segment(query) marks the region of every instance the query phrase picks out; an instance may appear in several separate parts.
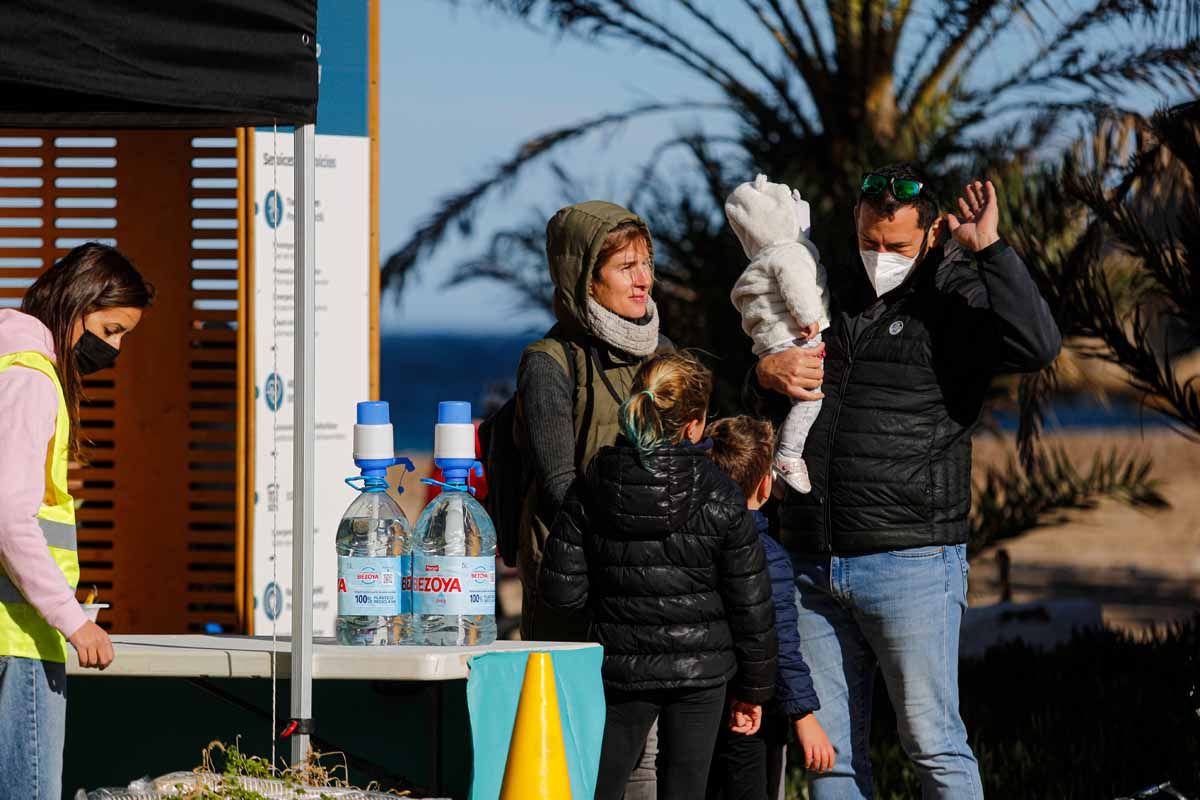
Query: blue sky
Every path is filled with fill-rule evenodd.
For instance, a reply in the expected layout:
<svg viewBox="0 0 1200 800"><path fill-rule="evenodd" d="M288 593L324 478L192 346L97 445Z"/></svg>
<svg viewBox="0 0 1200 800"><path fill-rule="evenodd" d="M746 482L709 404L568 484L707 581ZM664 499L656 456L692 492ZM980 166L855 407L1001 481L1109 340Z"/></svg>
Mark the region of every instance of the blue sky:
<svg viewBox="0 0 1200 800"><path fill-rule="evenodd" d="M402 244L442 196L478 181L532 134L648 100L718 99L706 82L664 58L616 44L599 45L537 31L497 13L481 11L469 0L456 5L444 0L383 0L381 4L381 200L381 260ZM545 326L546 316L518 310L518 297L509 289L491 282L446 289L444 283L455 262L480 250L488 232L521 218L532 205L543 207L549 214L561 204L551 177L543 170L521 181L515 194L491 198L477 222L474 240L454 237L423 265L401 297L385 293L381 319L385 331L517 332ZM613 136L593 136L563 152L563 164L586 175L594 192L619 199L616 189L625 183L658 142L688 125L702 122L710 131L730 127L731 121L713 113L690 118L658 117L630 125ZM992 63L974 62L973 72L1004 71L1032 46L1027 32L988 52ZM741 38L772 48L757 30ZM733 26L753 24L739 15L730 21ZM1157 101L1149 97L1143 107L1151 108Z"/></svg>
<svg viewBox="0 0 1200 800"><path fill-rule="evenodd" d="M467 4L457 8L441 0L406 0L381 3L381 260L400 246L442 195L478 180L531 134L651 97L637 86L652 70L656 91L661 97L705 95L703 84L659 59L624 48L606 50L571 39L558 40L497 14L478 11ZM424 266L396 304L385 294L381 323L387 331L440 329L514 331L546 322L539 314L516 313L517 295L491 282L450 289L442 286L456 260L479 250L483 239L468 241L457 237L446 244ZM665 133L659 124L645 123L630 127L612 140L587 142L572 151L576 158L610 159L631 169ZM549 200L551 181L542 174L522 182L518 195L496 198L479 220L479 230L487 231L533 203Z"/></svg>

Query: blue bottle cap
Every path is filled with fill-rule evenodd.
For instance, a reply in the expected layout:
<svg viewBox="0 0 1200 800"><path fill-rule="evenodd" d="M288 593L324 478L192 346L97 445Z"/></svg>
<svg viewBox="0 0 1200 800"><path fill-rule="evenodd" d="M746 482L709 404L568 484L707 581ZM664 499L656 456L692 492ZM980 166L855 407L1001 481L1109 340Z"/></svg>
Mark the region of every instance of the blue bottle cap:
<svg viewBox="0 0 1200 800"><path fill-rule="evenodd" d="M357 425L383 425L390 424L390 416L389 405L387 401L366 401L357 403Z"/></svg>
<svg viewBox="0 0 1200 800"><path fill-rule="evenodd" d="M472 424L471 403L462 401L444 401L439 403L438 410L438 424Z"/></svg>

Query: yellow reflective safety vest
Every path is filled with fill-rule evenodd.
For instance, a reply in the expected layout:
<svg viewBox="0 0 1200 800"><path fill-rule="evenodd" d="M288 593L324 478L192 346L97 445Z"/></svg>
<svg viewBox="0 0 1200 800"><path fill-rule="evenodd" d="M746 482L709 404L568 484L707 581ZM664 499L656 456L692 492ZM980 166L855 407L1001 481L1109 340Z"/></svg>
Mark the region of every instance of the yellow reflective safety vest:
<svg viewBox="0 0 1200 800"><path fill-rule="evenodd" d="M70 419L63 390L53 364L47 356L35 351L0 355L0 373L12 368L28 368L42 373L51 379L57 391L58 401L55 433L48 446L45 464L45 492L37 517L51 554L72 590L77 587L79 575L74 501L68 491L67 478L69 462ZM0 565L0 655L15 656L55 662L66 662L66 639L30 605Z"/></svg>

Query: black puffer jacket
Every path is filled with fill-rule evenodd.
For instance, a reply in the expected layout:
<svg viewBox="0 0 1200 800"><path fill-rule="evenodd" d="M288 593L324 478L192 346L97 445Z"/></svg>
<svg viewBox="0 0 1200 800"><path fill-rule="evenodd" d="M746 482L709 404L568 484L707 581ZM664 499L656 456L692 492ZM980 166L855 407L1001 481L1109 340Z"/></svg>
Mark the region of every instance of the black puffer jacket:
<svg viewBox="0 0 1200 800"><path fill-rule="evenodd" d="M971 496L971 435L977 425L988 387L997 373L1035 371L1052 363L1059 351L1062 339L1051 313L1019 255L1002 241L972 255L952 243L933 251L904 285L876 300L871 290L845 301L826 334L824 403L806 442L804 454L814 490L805 496L789 490L780 508L781 540L793 552L864 552L966 542Z"/></svg>
<svg viewBox="0 0 1200 800"><path fill-rule="evenodd" d="M605 646L603 676L606 686L623 690L713 687L734 679L733 692L741 701L762 703L773 695L777 649L770 581L763 550L740 489L712 463L704 446L662 447L642 466L630 444L623 440L600 451L583 477L572 486L547 542L540 575L540 590L550 605L571 609L591 609L594 639Z"/></svg>

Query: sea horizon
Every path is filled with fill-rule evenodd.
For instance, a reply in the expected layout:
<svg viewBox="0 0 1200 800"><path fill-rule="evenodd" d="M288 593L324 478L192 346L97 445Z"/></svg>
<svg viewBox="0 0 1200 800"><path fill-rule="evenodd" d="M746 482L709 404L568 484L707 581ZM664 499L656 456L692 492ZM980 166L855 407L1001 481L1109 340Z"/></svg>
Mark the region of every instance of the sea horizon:
<svg viewBox="0 0 1200 800"><path fill-rule="evenodd" d="M396 450L400 452L425 453L431 452L438 402L453 400L470 402L475 418L483 418L487 402L502 402L515 391L516 372L523 349L542 335L542 331L520 332L409 332L385 331L380 339L380 398L390 403Z"/></svg>

